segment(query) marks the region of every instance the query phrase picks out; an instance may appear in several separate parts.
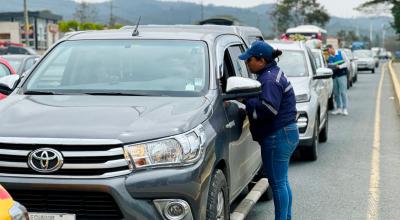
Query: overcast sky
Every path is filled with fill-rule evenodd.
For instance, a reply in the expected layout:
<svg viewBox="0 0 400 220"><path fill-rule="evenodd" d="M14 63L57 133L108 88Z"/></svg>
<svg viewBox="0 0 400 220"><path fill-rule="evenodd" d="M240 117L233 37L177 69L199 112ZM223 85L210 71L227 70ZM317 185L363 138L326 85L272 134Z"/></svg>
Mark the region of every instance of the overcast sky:
<svg viewBox="0 0 400 220"><path fill-rule="evenodd" d="M331 15L342 17L346 17L359 16L360 14L353 9L368 0L318 0L318 2L325 6L325 7ZM277 0L203 0L205 4L209 4L229 6L240 7L250 7L265 3L275 3ZM161 0L164 1L182 1L189 2L200 3L202 0ZM107 1L109 0L83 0L89 2L98 2ZM78 1L83 1L81 0L75 0Z"/></svg>

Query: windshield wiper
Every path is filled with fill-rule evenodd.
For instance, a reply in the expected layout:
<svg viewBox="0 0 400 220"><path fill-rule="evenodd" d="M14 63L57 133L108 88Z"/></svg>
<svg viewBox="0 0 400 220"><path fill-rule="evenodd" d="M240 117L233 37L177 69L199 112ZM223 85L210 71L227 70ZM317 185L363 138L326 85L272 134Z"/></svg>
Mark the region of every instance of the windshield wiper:
<svg viewBox="0 0 400 220"><path fill-rule="evenodd" d="M31 90L27 90L23 93L26 95L63 95L61 94L49 91L45 91Z"/></svg>
<svg viewBox="0 0 400 220"><path fill-rule="evenodd" d="M92 95L107 96L152 96L151 94L141 93L137 93L121 92L86 92L82 94Z"/></svg>

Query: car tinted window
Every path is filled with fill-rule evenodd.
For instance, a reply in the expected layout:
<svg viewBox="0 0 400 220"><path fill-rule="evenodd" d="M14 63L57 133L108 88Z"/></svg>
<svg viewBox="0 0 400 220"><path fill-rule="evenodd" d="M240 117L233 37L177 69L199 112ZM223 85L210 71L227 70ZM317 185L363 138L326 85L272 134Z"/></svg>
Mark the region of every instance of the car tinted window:
<svg viewBox="0 0 400 220"><path fill-rule="evenodd" d="M314 75L316 74L316 70L317 68L314 55L312 53L308 48L307 51L309 56L310 62L312 68L313 74Z"/></svg>
<svg viewBox="0 0 400 220"><path fill-rule="evenodd" d="M66 41L55 48L39 65L31 75L26 84L26 90L45 90L69 92L95 92L99 91L106 92L131 92L138 91L152 94L169 93L179 95L197 95L208 87L208 56L206 43L199 41L168 40L87 40L83 41Z"/></svg>
<svg viewBox="0 0 400 220"><path fill-rule="evenodd" d="M241 60L238 58L243 52L244 51L242 47L238 45L229 48L229 53L237 76L245 77L248 78L249 76L245 62Z"/></svg>
<svg viewBox="0 0 400 220"><path fill-rule="evenodd" d="M291 77L299 77L308 76L308 72L307 63L305 57L305 53L304 51L284 50L283 49L283 54L279 57L279 61L278 65L284 72L286 76Z"/></svg>
<svg viewBox="0 0 400 220"><path fill-rule="evenodd" d="M26 60L24 68L22 72L24 72L31 68L35 62L35 58L29 58L31 59L27 59L27 62Z"/></svg>
<svg viewBox="0 0 400 220"><path fill-rule="evenodd" d="M0 63L0 77L2 77L10 75L11 73L10 71L4 64Z"/></svg>
<svg viewBox="0 0 400 220"><path fill-rule="evenodd" d="M323 61L321 57L319 52L312 52L315 59L316 67L319 68L323 67L324 66Z"/></svg>

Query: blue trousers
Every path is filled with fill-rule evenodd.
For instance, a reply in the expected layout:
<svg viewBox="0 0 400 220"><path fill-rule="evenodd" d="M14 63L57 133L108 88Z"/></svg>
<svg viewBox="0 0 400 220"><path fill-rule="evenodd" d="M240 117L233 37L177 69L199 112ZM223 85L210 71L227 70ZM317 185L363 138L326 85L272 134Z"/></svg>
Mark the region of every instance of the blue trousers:
<svg viewBox="0 0 400 220"><path fill-rule="evenodd" d="M338 77L337 77L333 79L333 84L334 88L333 91L337 108L341 108L346 109L348 105L347 90L347 75L342 76Z"/></svg>
<svg viewBox="0 0 400 220"><path fill-rule="evenodd" d="M290 159L299 142L299 136L298 129L296 124L292 124L273 133L259 142L261 146L261 150L263 163L263 168L273 192L273 196L275 209L275 220L291 220L292 194L288 179L288 170Z"/></svg>

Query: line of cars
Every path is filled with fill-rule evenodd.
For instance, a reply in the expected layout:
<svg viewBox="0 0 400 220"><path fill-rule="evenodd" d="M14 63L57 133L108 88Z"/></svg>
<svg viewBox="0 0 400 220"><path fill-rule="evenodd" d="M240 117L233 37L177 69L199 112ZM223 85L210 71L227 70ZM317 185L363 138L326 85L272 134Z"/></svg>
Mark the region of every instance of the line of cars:
<svg viewBox="0 0 400 220"><path fill-rule="evenodd" d="M0 79L0 88L12 94L0 104L0 181L18 201L25 205L38 218L50 218L56 215L65 219L228 219L231 204L248 185L262 176L260 148L249 133L249 124L241 98L256 96L260 91L260 85L238 57L254 40L263 40L261 32L257 28L238 27L177 25L173 26L140 26L139 36L133 35L133 28L128 27L115 31L83 32L71 34L59 42L31 69L21 76L15 75ZM301 137L300 148L305 159L316 160L318 156L318 143L328 140L328 100L332 92L332 71L323 65L317 65L313 52L302 43L294 42L270 42L284 51L279 63L295 89L298 112L298 122ZM25 118L33 111L35 115L34 121ZM264 197L271 200L271 190ZM32 198L47 198L39 202ZM158 65L148 65L149 61L153 61ZM102 200L100 206L93 201ZM79 205L83 198L85 206ZM86 56L79 56L84 50Z"/></svg>
<svg viewBox="0 0 400 220"><path fill-rule="evenodd" d="M229 219L230 205L252 183L262 177L262 164L259 145L252 140L242 98L258 96L261 85L238 57L254 40L264 40L259 29L249 27L180 25L165 26L147 25L139 27L139 34L135 34L134 27L125 27L120 30L94 31L71 33L55 45L38 61L20 75L16 74L0 78L0 91L11 95L0 103L0 181L16 199L27 207L33 217L39 219L55 218L62 219L169 219L179 220L202 219ZM328 104L332 94L332 70L328 69L322 51L306 47L304 43L273 41L271 45L284 51L278 63L295 89L298 113L297 119L300 135L299 151L305 159L314 160L318 159L318 143L328 141ZM271 200L270 188L263 197ZM34 112L35 118L29 117Z"/></svg>

